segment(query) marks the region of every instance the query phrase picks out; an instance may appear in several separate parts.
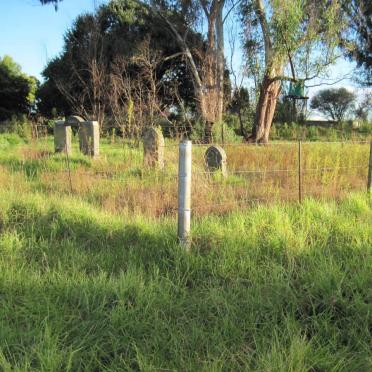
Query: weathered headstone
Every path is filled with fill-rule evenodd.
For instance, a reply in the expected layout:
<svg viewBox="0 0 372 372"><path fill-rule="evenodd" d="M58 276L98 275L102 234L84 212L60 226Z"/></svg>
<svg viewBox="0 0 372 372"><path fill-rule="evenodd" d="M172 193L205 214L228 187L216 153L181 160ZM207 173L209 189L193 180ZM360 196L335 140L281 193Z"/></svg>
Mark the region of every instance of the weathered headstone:
<svg viewBox="0 0 372 372"><path fill-rule="evenodd" d="M83 154L88 155L94 157L99 157L99 125L97 121L85 121L80 123L79 136L80 150Z"/></svg>
<svg viewBox="0 0 372 372"><path fill-rule="evenodd" d="M212 145L206 150L205 155L205 161L207 169L210 172L214 172L220 170L223 176L227 176L227 157L225 152L223 148L217 145Z"/></svg>
<svg viewBox="0 0 372 372"><path fill-rule="evenodd" d="M95 121L86 121L82 118L78 116L70 116L64 121L56 121L54 131L55 152L59 152L64 151L71 155L71 146L72 132L71 127L77 127L79 130L79 139L80 149L83 154L95 157L99 156L99 124Z"/></svg>
<svg viewBox="0 0 372 372"><path fill-rule="evenodd" d="M161 128L150 127L145 129L143 137L144 147L144 162L146 166L162 168L164 167L164 139Z"/></svg>
<svg viewBox="0 0 372 372"><path fill-rule="evenodd" d="M65 121L65 125L68 126L74 126L79 127L85 120L79 116L73 115L74 116L69 116Z"/></svg>
<svg viewBox="0 0 372 372"><path fill-rule="evenodd" d="M57 121L55 122L54 131L54 138L55 152L64 152L68 154L71 154L71 142L72 138L71 127L65 125L65 121Z"/></svg>

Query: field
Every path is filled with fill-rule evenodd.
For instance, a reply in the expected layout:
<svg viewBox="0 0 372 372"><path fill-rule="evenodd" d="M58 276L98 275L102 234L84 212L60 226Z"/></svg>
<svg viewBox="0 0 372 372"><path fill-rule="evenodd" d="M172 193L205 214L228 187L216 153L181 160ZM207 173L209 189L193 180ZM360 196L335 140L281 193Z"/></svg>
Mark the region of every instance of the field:
<svg viewBox="0 0 372 372"><path fill-rule="evenodd" d="M102 141L100 159L92 160L80 154L76 138L74 142L73 155L68 158L62 154L54 154L53 142L51 138L25 144L15 135L3 135L0 139L0 166L1 172L0 179L2 185L22 193L26 190L36 191L46 195L73 195L93 205L116 214L139 214L151 217L175 216L177 208L177 192L178 142L167 140L165 150L165 169L156 171L143 167L143 148L132 143L123 143L119 140L113 143L106 139ZM226 213L258 203L270 203L274 201L299 200L299 179L298 142L274 142L268 146L259 146L234 143L223 145L227 155L228 177L224 178L219 174L211 174L206 172L203 155L208 145L193 145L192 202L193 214L197 216ZM363 142L306 142L302 143L301 168L301 186L303 195L324 199L340 199L352 191L366 191L369 151L369 142Z"/></svg>
<svg viewBox="0 0 372 372"><path fill-rule="evenodd" d="M370 198L365 192L369 148L367 144L303 144L303 204L297 203L297 144L279 144L262 147L227 146L229 177L206 174L203 163L204 146L194 146L192 253L186 253L176 242L177 172L177 143L167 142L165 171L155 171L142 168L142 149L129 144L103 142L101 159L91 160L79 154L75 146L74 156L54 155L51 139L27 144L14 135L2 135L0 141L0 368L5 371L97 371L101 370L122 371L218 371L222 370L285 371L368 371L372 369L371 332L372 211Z"/></svg>

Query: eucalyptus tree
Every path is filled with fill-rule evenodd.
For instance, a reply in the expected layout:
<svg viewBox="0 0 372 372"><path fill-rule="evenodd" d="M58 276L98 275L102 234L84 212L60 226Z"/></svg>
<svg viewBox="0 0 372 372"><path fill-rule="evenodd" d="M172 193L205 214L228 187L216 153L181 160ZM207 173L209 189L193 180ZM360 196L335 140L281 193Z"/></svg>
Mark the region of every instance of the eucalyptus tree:
<svg viewBox="0 0 372 372"><path fill-rule="evenodd" d="M245 0L242 6L243 22L245 29L245 49L247 58L256 58L260 55L261 71L261 78L255 119L252 133L248 140L253 142L267 143L280 90L282 81L287 80L294 82L303 81L316 77L328 66L334 62L337 57L340 33L346 27L340 2L335 0ZM291 71L287 76L286 70Z"/></svg>

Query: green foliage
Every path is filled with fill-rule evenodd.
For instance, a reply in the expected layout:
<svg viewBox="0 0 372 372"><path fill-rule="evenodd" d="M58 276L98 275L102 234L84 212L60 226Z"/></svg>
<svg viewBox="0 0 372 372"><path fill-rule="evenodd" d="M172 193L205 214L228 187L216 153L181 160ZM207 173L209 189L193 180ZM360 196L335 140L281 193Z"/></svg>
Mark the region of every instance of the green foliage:
<svg viewBox="0 0 372 372"><path fill-rule="evenodd" d="M347 15L349 28L343 33L341 46L342 46L346 55L351 59L356 61L359 68L357 72L356 80L364 85L368 86L372 86L372 44L370 39L372 32L372 3L368 0L342 0L342 8Z"/></svg>
<svg viewBox="0 0 372 372"><path fill-rule="evenodd" d="M10 56L5 56L0 59L0 122L10 118L14 115L19 115L29 113L34 106L36 97L35 96L38 82L36 78L29 76L21 72L21 67L16 63L13 60Z"/></svg>
<svg viewBox="0 0 372 372"><path fill-rule="evenodd" d="M330 89L325 89L318 92L312 99L310 105L312 109L315 109L330 118L337 121L342 121L348 113L354 108L354 104L356 97L354 93L349 91L344 88L332 88Z"/></svg>
<svg viewBox="0 0 372 372"><path fill-rule="evenodd" d="M265 59L266 63L263 63L259 75L263 76L264 70L270 71L273 76L282 74L284 67L288 65L290 55L292 60L297 79L320 74L337 56L336 49L340 41L340 34L346 27L346 23L338 1L323 0L319 1L307 0L276 0L268 2L264 2L263 15L266 20L266 26L267 30L263 31L259 21L261 12L258 7L259 2L247 0L242 3L243 21L247 29L246 36L247 56L248 60L261 61ZM270 53L264 57L265 50L263 40L268 37ZM257 53L261 54L257 60Z"/></svg>
<svg viewBox="0 0 372 372"><path fill-rule="evenodd" d="M237 135L234 128L230 126L224 121L223 122L219 122L215 123L212 129L212 133L213 141L216 142L220 143L224 142L229 143L234 142L241 141L241 137Z"/></svg>
<svg viewBox="0 0 372 372"><path fill-rule="evenodd" d="M2 133L0 136L0 151L6 150L7 149L16 145L18 145L24 142L22 138L16 133Z"/></svg>
<svg viewBox="0 0 372 372"><path fill-rule="evenodd" d="M130 105L129 101L137 97L139 89L135 83L138 79L143 78L141 89L148 89L148 64L155 64L155 60L164 58L155 68L153 72L156 77L156 84L162 83L157 93L163 109L168 105L174 105L173 92L175 85L181 98L187 106L193 100L194 94L189 72L181 56L165 59L169 56L173 56L180 52L179 46L164 25L162 20L152 12L148 12L146 6L131 0L112 1L99 7L95 13L80 15L66 34L64 48L61 54L48 63L43 72L45 82L40 88L38 96L40 101L38 105L40 112L49 117L54 107L58 113L70 114L77 107L83 106L87 112L94 112L94 106L97 100L106 107L105 113L110 115L113 107L117 105L121 106ZM126 77L129 82L125 87L126 91L118 98L118 102L112 102L113 96L110 92L120 84L112 79ZM102 95L94 100L88 92L93 91L98 88L92 86L94 71L92 65L98 66L100 71L100 78L95 80ZM187 37L196 46L202 43L200 36L190 30ZM184 19L177 17L177 26L186 27ZM147 44L151 46L147 53L142 50ZM136 100L135 106L140 104ZM147 64L140 62L145 60Z"/></svg>
<svg viewBox="0 0 372 372"><path fill-rule="evenodd" d="M11 119L4 122L2 124L0 127L0 132L2 128L7 134L14 134L18 137L22 138L24 141L28 142L31 140L32 136L32 132L30 124L25 115L21 115L15 116L13 115Z"/></svg>
<svg viewBox="0 0 372 372"><path fill-rule="evenodd" d="M372 123L367 121L365 122L361 122L359 128L352 128L351 122L342 122L335 124L300 124L291 122L289 123L275 123L272 129L270 138L273 140L293 140L326 141L347 141L351 140L360 141L368 141L369 137L372 133Z"/></svg>

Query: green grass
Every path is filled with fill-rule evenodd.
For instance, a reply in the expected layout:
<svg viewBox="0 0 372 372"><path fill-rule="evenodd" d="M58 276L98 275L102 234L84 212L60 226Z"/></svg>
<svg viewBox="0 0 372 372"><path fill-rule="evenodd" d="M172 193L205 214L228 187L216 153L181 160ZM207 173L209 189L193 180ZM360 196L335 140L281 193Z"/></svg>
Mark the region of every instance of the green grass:
<svg viewBox="0 0 372 372"><path fill-rule="evenodd" d="M126 144L111 144L103 138L100 159L92 160L80 154L75 143L70 162L74 192L70 192L66 170L66 156L54 152L51 138L28 144L13 134L0 135L0 371L237 371L368 371L372 369L371 337L372 263L372 200L364 193L354 193L339 201L318 201L306 198L304 203L256 205L244 210L239 205L231 209L207 209L204 214L194 213L192 223L192 253L187 253L177 244L175 213L153 213L176 206L177 147L166 147L166 173L143 169L143 149ZM323 195L328 184L334 190L365 189L366 167L350 176L341 172L343 167L367 164L369 146L313 143L303 145L304 168L335 167L331 173L310 174L304 182L305 192L317 184ZM210 203L234 201L268 180L245 179L238 174L230 174L226 180L218 175L209 179L196 173L204 171L202 160L205 146L194 146L193 207ZM226 147L231 169L280 169L296 167L296 143L265 147ZM283 178L283 187L296 186ZM110 176L102 179L97 176L101 171Z"/></svg>
<svg viewBox="0 0 372 372"><path fill-rule="evenodd" d="M224 217L194 218L192 254L185 253L178 245L175 237L176 225L174 219L150 219L139 216L115 216L72 196L51 196L30 192L22 195L3 189L0 194L0 369L6 371L66 371L130 370L153 371L159 370L196 371L244 370L261 371L367 371L372 369L371 340L371 278L372 216L371 201L364 195L353 195L339 203L306 200L302 205L287 205L257 206L246 212L236 212Z"/></svg>

